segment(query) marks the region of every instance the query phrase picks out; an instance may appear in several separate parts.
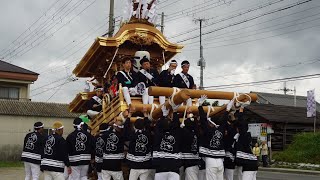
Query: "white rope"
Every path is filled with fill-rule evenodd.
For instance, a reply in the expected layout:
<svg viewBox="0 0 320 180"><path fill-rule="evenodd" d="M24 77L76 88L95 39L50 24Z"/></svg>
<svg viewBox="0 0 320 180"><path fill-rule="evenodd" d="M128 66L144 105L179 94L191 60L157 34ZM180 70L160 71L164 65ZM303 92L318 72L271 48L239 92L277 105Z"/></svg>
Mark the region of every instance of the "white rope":
<svg viewBox="0 0 320 180"><path fill-rule="evenodd" d="M212 124L217 127L218 127L220 126L216 124L212 121L211 120L209 116L210 116L211 109L213 113L215 110L212 106L211 103L209 107L208 106L207 116L207 120Z"/></svg>
<svg viewBox="0 0 320 180"><path fill-rule="evenodd" d="M166 68L166 64L165 59L164 49L162 52L163 62L164 63L163 66L164 67L163 70L167 69Z"/></svg>
<svg viewBox="0 0 320 180"><path fill-rule="evenodd" d="M148 119L152 121L155 120L152 118L152 114L155 109L159 107L158 106L157 104L152 104L152 107L150 112L148 116Z"/></svg>
<svg viewBox="0 0 320 180"><path fill-rule="evenodd" d="M183 118L181 123L180 126L181 128L185 127L185 123L184 122L186 118L186 114L188 107L189 106L186 106L184 112Z"/></svg>
<svg viewBox="0 0 320 180"><path fill-rule="evenodd" d="M239 92L234 92L234 96L232 100L230 101L235 101L235 103L232 108L232 109L236 111L237 110L239 110L242 105L245 104L249 105L250 104L252 100L250 96L251 95L245 94L247 93L241 94L237 93ZM241 95L247 96L249 100L244 102L243 102L238 99Z"/></svg>
<svg viewBox="0 0 320 180"><path fill-rule="evenodd" d="M172 107L172 109L176 109L179 105L174 104L173 100L175 95L180 91L180 89L175 87L173 87L173 92L171 96L171 97L168 98L168 101L169 103Z"/></svg>
<svg viewBox="0 0 320 180"><path fill-rule="evenodd" d="M108 68L106 72L103 77L106 78L107 74L109 71L111 67L116 56L118 52L119 48L117 48L114 55Z"/></svg>

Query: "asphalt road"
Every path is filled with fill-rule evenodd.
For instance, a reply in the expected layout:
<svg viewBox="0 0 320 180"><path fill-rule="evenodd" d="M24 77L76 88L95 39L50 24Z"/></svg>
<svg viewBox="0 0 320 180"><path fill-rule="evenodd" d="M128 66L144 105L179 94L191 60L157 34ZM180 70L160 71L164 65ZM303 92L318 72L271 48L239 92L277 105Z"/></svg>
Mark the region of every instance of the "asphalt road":
<svg viewBox="0 0 320 180"><path fill-rule="evenodd" d="M258 171L257 180L320 180L320 176L303 174L286 173L272 172L262 171ZM20 180L24 179L24 170L21 166L20 168L0 168L0 180ZM43 176L42 174L40 180L43 180Z"/></svg>
<svg viewBox="0 0 320 180"><path fill-rule="evenodd" d="M287 173L272 172L262 171L258 171L257 178L257 180L320 180L320 176L314 175L301 174Z"/></svg>

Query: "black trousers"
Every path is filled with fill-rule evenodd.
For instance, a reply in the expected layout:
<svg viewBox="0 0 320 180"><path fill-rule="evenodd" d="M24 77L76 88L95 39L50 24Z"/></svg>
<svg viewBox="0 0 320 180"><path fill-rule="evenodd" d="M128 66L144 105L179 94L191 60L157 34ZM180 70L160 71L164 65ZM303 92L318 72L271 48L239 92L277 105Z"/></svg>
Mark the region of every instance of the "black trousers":
<svg viewBox="0 0 320 180"><path fill-rule="evenodd" d="M262 155L263 168L264 166L265 168L268 164L267 159L268 161L268 155Z"/></svg>

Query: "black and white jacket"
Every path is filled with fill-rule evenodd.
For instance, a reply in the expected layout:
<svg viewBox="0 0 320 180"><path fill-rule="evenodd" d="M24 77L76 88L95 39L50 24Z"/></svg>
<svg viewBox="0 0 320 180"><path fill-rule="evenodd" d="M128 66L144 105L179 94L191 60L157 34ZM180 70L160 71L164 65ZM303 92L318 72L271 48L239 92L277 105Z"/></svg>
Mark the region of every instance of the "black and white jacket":
<svg viewBox="0 0 320 180"><path fill-rule="evenodd" d="M71 166L87 165L90 164L90 160L92 159L94 152L94 141L92 135L85 131L81 130L76 130L71 133L68 136L66 140L67 141L68 149L69 159Z"/></svg>
<svg viewBox="0 0 320 180"><path fill-rule="evenodd" d="M225 130L225 125L223 124L218 127L214 126L215 127L210 127L208 123L208 120L205 112L204 111L202 106L199 106L198 109L199 111L201 128L203 132L203 134L200 141L199 150L200 156L214 158L224 158L225 156L225 152L223 138Z"/></svg>
<svg viewBox="0 0 320 180"><path fill-rule="evenodd" d="M154 169L156 169L156 172L174 172L179 173L179 169L182 165L181 156L181 141L182 141L180 124L179 119L177 113L174 113L173 121L170 124L170 126L168 130L164 130L159 124L164 120L164 116L157 122L154 133L155 133L154 137L153 150L153 159L152 164L153 162Z"/></svg>
<svg viewBox="0 0 320 180"><path fill-rule="evenodd" d="M67 143L65 139L61 136L56 134L52 134L45 139L44 150L42 157L41 164L41 170L43 171L64 172L64 168L65 166L69 167L71 165L70 164L67 151Z"/></svg>
<svg viewBox="0 0 320 180"><path fill-rule="evenodd" d="M140 70L137 74L137 81L138 83L143 82L144 82L146 87L153 86L157 86L159 83L159 74L157 70L155 69L151 69L147 71L150 75L152 75L153 78L151 80L146 77L142 72L139 72L143 70Z"/></svg>
<svg viewBox="0 0 320 180"><path fill-rule="evenodd" d="M183 162L184 169L185 168L199 165L199 155L198 151L199 151L198 145L199 143L198 134L195 126L194 128L184 127L181 132L182 132L183 142L182 140L181 147L181 155Z"/></svg>
<svg viewBox="0 0 320 180"><path fill-rule="evenodd" d="M43 152L44 140L45 137L38 132L33 132L29 133L25 136L24 140L23 153L22 151L21 159L22 161L40 165L41 163L41 156Z"/></svg>
<svg viewBox="0 0 320 180"><path fill-rule="evenodd" d="M103 151L103 159L102 170L117 171L121 171L121 167L122 163L125 157L124 152L124 134L123 132L119 132L114 129L113 129L106 133L102 136L102 137L105 143L105 147Z"/></svg>
<svg viewBox="0 0 320 180"><path fill-rule="evenodd" d="M252 153L252 140L251 133L246 131L248 131L248 125L243 118L243 113L239 113L238 117L239 121L237 124L238 124L239 133L240 135L236 143L236 164L243 167L243 171L257 171L258 169L257 157Z"/></svg>
<svg viewBox="0 0 320 180"><path fill-rule="evenodd" d="M129 142L129 148L126 157L127 162L130 169L150 169L152 168L151 161L152 157L151 155L152 139L150 129L150 121L146 116L144 119L145 125L145 129L143 130L138 130L127 127L129 129L126 140L130 141ZM128 122L130 122L130 119L127 119L126 124L128 125L127 121Z"/></svg>
<svg viewBox="0 0 320 180"><path fill-rule="evenodd" d="M235 167L235 153L236 155L235 146L235 141L234 137L237 133L236 129L233 124L229 124L229 122L226 126L226 133L224 137L224 143L226 154L224 161L224 167L228 169L234 169ZM224 116L224 118L227 118L227 116Z"/></svg>
<svg viewBox="0 0 320 180"><path fill-rule="evenodd" d="M104 135L108 133L109 133L109 132L111 128L109 126L109 128L104 131L105 132L101 132L96 136L95 137L95 160L97 172L101 172L102 168L103 160L103 153L106 143L103 138Z"/></svg>

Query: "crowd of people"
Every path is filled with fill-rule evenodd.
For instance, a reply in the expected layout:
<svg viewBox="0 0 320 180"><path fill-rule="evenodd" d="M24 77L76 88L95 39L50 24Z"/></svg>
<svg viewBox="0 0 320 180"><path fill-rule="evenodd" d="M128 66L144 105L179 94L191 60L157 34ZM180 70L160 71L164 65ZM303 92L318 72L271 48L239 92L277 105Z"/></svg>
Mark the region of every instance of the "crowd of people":
<svg viewBox="0 0 320 180"><path fill-rule="evenodd" d="M133 58L140 60L141 69L136 72L132 69L136 65L129 57L122 60L123 70L118 72L116 76L117 81L121 84L124 97L129 107L126 111L122 112L119 117L107 123L100 124L98 133L94 136L87 132L86 125L81 118L75 118L73 122L74 131L68 135L65 140L62 135L64 127L61 122L54 122L52 129L52 134L48 136L43 135L43 123L39 122L34 124L34 132L26 134L22 155L22 160L25 164L26 180L33 178L33 180L39 179L39 174L43 171L45 180L87 180L89 170L93 163L99 180L124 180L123 166L129 167L129 180L178 180L182 179L189 180L232 180L236 174L237 178L243 180L255 180L258 167L257 158L252 152L251 144L252 140L248 128L248 124L243 117L244 107L249 104L242 104L236 109L234 99L227 104L225 113L219 117L209 117L202 106L207 98L204 94L197 100L198 112L195 116L189 108L184 114L176 112L180 105L172 106L173 113L165 106L160 106L162 111L162 118L154 120L150 117L145 107L142 112L137 112L131 104L131 96L140 95L144 104L153 104L153 97L148 95L148 87L153 86L188 88L195 88L192 76L188 74L190 63L186 61L181 62L182 72L174 76L178 63L174 60L170 61L168 69L159 73L150 67L150 56L146 53L139 53L143 55ZM102 109L102 96L104 92L103 87L96 87L96 95L88 103L88 116L95 117ZM165 97L159 97L160 104L165 103ZM131 122L132 116L137 117L135 121Z"/></svg>

